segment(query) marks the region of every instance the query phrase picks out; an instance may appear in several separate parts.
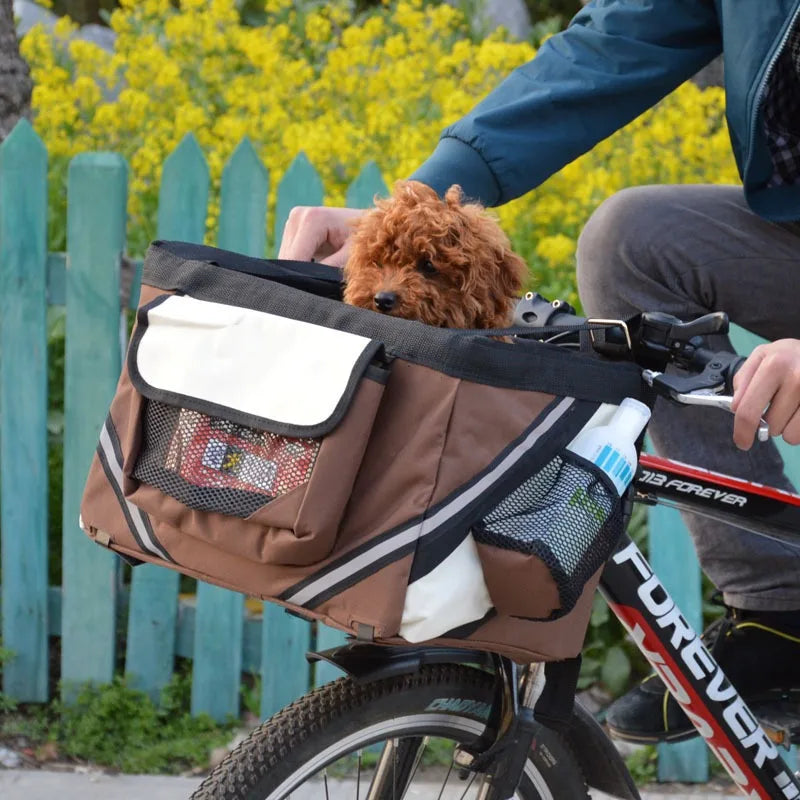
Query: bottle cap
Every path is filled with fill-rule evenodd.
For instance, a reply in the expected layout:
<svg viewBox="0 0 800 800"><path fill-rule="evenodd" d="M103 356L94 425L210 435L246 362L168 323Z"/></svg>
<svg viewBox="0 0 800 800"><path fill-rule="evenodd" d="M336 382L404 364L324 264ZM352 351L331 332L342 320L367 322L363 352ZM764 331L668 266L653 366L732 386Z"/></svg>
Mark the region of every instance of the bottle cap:
<svg viewBox="0 0 800 800"><path fill-rule="evenodd" d="M651 412L648 406L641 402L633 398L628 397L623 399L613 420L613 426L618 430L628 435L632 441L636 440L650 419Z"/></svg>

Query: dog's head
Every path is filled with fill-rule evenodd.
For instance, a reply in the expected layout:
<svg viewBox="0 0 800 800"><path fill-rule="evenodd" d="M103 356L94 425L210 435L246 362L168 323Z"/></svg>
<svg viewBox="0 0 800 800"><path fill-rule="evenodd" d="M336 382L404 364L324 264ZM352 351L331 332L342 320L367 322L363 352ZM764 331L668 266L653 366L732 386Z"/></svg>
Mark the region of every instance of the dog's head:
<svg viewBox="0 0 800 800"><path fill-rule="evenodd" d="M440 327L475 328L502 327L508 323L527 270L524 260L512 252L508 239L494 218L480 204L463 202L460 186L450 187L443 200L429 187L414 180L396 183L392 197L377 202L376 207L359 218L353 235L350 254L344 271L345 285L344 301L350 304Z"/></svg>

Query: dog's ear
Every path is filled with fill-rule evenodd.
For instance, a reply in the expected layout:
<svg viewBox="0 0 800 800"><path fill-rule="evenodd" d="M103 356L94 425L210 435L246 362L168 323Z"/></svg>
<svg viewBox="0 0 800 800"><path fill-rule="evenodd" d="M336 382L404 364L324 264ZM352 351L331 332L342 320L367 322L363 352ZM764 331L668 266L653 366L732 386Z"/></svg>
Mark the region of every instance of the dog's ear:
<svg viewBox="0 0 800 800"><path fill-rule="evenodd" d="M446 191L444 198L445 203L450 207L458 207L464 203L464 196L460 185L454 184Z"/></svg>

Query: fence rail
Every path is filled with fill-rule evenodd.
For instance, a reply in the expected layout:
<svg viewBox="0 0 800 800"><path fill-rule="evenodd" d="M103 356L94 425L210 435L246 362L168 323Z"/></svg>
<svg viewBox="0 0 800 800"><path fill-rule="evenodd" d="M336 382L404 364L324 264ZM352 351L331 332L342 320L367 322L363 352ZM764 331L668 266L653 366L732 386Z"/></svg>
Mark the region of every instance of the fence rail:
<svg viewBox="0 0 800 800"><path fill-rule="evenodd" d="M2 641L15 656L3 666L3 691L23 702L48 701L48 636L61 636L61 676L66 700L84 681L109 682L114 674L121 622L126 625L124 665L133 685L156 697L172 676L176 655L193 659L192 712L207 712L217 719L239 714L241 671L261 675L261 717L269 715L307 690L312 678L303 656L312 644L321 649L342 642L342 633L291 617L274 605L246 603L243 596L199 581L193 597L179 596L179 574L149 564L135 568L127 586L118 558L89 541L78 527L78 507L85 477L119 375L125 331L120 306L120 280L126 236L127 165L114 153L85 153L74 158L68 170L67 255L47 253L47 151L29 123L22 121L0 147L0 496ZM66 307L62 587L48 587L47 305ZM227 161L222 177L217 245L254 256L266 254L267 202L271 177L246 138ZM209 190L209 166L191 133L164 162L158 205L157 237L202 243L204 239ZM676 512L657 508L651 516L652 554L660 575L695 625L701 625L700 577L689 540ZM299 154L278 183L273 240L277 249L284 223L292 206L322 204L324 185L304 154ZM663 779L703 780L707 774L706 750L700 741L662 750L660 768ZM386 188L376 164L367 164L347 192L347 205L366 208ZM126 261L129 304L137 305L139 263ZM335 678L335 667L316 665L316 684ZM746 349L754 343L740 332L740 344ZM790 454L800 476L798 452Z"/></svg>

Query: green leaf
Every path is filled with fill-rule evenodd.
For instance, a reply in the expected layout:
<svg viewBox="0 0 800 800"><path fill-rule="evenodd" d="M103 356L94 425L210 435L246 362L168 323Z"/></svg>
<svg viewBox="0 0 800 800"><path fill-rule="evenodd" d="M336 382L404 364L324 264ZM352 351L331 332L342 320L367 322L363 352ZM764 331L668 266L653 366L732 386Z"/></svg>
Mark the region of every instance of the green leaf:
<svg viewBox="0 0 800 800"><path fill-rule="evenodd" d="M614 645L608 649L601 673L601 677L603 682L609 690L615 695L620 694L626 686L631 670L630 660L624 650L619 646Z"/></svg>
<svg viewBox="0 0 800 800"><path fill-rule="evenodd" d="M611 616L607 605L602 596L598 592L593 599L593 604L590 622L592 626L599 626L607 622Z"/></svg>

